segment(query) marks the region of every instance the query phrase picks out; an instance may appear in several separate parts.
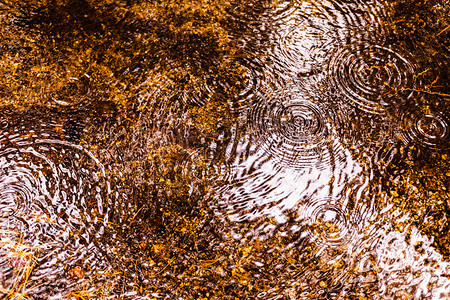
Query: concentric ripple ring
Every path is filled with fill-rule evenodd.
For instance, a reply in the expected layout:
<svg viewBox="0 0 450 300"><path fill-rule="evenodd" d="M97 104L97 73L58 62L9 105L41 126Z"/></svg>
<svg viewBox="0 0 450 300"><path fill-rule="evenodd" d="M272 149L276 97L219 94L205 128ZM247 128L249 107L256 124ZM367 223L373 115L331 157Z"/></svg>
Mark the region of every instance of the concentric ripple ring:
<svg viewBox="0 0 450 300"><path fill-rule="evenodd" d="M386 109L398 103L402 103L407 99L412 97L412 91L416 86L414 67L410 61L399 53L386 47L369 45L359 45L340 50L331 60L329 67L330 76L335 84L337 89L342 92L349 102L358 108L366 112L374 114L385 114Z"/></svg>
<svg viewBox="0 0 450 300"><path fill-rule="evenodd" d="M330 49L330 44L335 40L332 33L321 27L316 24L312 24L306 21L305 20L280 31L278 40L273 51L276 59L280 61L284 69L294 73L297 76L305 77L322 72L322 65L328 55L328 49Z"/></svg>
<svg viewBox="0 0 450 300"><path fill-rule="evenodd" d="M357 226L355 223L358 218L357 214L352 217L345 207L341 206L339 202L330 197L326 197L322 198L309 200L305 207L302 207L299 212L299 220L304 220L306 227L306 231L310 241L321 247L338 247L350 243L356 232Z"/></svg>
<svg viewBox="0 0 450 300"><path fill-rule="evenodd" d="M447 114L442 111L437 111L425 112L417 109L405 112L402 116L402 128L401 139L407 144L414 143L426 148L435 149L448 149L450 146L450 121Z"/></svg>
<svg viewBox="0 0 450 300"><path fill-rule="evenodd" d="M62 132L58 118L47 122L31 121L21 121L0 132L0 231L10 233L8 238L30 246L37 253L34 258L35 266L29 281L43 289L63 288L59 282L59 287L54 286L51 280L64 275L64 269L73 265L82 266L88 262L87 256L100 255L99 242L108 227L108 204L111 200L109 181L105 168L95 156L83 146L68 141ZM4 275L4 287L14 284L16 270L4 263L3 258L0 262L0 273ZM90 260L90 267L94 268L94 262ZM45 292L37 288L36 293Z"/></svg>
<svg viewBox="0 0 450 300"><path fill-rule="evenodd" d="M329 146L331 125L326 113L318 106L312 102L301 97L296 99L295 97L286 101L272 99L268 101L263 101L254 106L250 116L251 125L260 145L260 148L275 160L286 167L295 168L311 167L312 166L318 167L324 163L329 163L330 159Z"/></svg>

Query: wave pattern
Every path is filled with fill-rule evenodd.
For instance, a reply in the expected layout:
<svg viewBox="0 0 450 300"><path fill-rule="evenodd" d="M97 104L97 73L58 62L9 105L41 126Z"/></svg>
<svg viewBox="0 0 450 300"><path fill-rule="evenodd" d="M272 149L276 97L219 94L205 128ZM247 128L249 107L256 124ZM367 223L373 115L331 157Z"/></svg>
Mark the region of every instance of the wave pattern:
<svg viewBox="0 0 450 300"><path fill-rule="evenodd" d="M306 1L297 4L296 10L283 20L282 24L274 23L277 27L273 29L273 38L276 42L270 52L274 59L281 67L280 71L291 75L310 78L326 72L326 62L330 54L336 51L336 46L350 43L354 40L380 40L386 31L381 24L383 19L387 18L381 6L371 1L348 1L344 2L338 1Z"/></svg>
<svg viewBox="0 0 450 300"><path fill-rule="evenodd" d="M235 113L242 113L248 106L254 96L258 91L265 77L265 75L262 69L262 64L255 60L245 59L233 59L230 63L230 72L225 74L220 74L209 79L206 85L206 89L209 93L218 95L225 99L229 102L230 112Z"/></svg>
<svg viewBox="0 0 450 300"><path fill-rule="evenodd" d="M53 288L52 293L57 293L59 289L67 287L58 282L57 287L51 282L64 274L64 270L76 266L80 267L89 264L93 269L95 264L91 255L100 255L100 250L96 248L97 241L103 236L108 225L109 185L105 169L93 154L79 145L66 141L60 133L60 126L54 123L50 125L42 124L33 127L28 124L17 124L11 128L6 128L0 135L0 229L2 233L12 232L15 234L8 234L8 240L17 240L16 234L20 237L20 241L36 251L34 261L36 267L28 280L34 284L45 283L41 289ZM17 269L21 264L7 264L2 264L0 272L5 276L5 286L13 286ZM40 250L46 249L40 256ZM37 287L36 293L42 290Z"/></svg>
<svg viewBox="0 0 450 300"><path fill-rule="evenodd" d="M296 76L306 77L322 72L322 64L326 58L333 39L332 34L322 27L317 26L308 21L303 21L290 26L279 34L278 40L273 51L273 54L285 70L292 70Z"/></svg>

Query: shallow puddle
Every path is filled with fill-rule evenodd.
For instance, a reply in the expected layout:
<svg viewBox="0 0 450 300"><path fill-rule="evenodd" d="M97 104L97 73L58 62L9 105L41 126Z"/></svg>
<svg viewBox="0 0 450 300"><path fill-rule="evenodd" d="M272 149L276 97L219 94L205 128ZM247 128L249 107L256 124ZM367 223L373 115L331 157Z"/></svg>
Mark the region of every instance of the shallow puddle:
<svg viewBox="0 0 450 300"><path fill-rule="evenodd" d="M0 5L0 73L0 296L9 299L450 299L449 202L450 171L449 1L427 3L376 1L202 1L101 1L79 0L51 1L29 0L19 4L7 1Z"/></svg>

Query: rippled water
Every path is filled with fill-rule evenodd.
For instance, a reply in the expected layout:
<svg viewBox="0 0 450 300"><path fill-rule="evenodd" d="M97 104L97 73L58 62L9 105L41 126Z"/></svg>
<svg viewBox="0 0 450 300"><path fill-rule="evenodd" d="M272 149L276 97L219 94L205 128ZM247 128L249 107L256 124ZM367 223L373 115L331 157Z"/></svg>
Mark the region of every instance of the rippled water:
<svg viewBox="0 0 450 300"><path fill-rule="evenodd" d="M85 1L68 1L61 11L44 6L27 14L26 4L15 13L0 12L6 31L18 34L2 45L2 61L8 68L8 85L0 86L0 95L45 99L40 104L5 100L0 116L0 294L7 299L117 299L377 299L448 299L450 295L450 269L448 245L450 119L448 21L438 13L449 12L446 1L431 6L438 19L436 28L422 23L414 27L398 16L398 4L381 1L258 1L254 2L161 4L126 1L120 5ZM36 48L16 45L21 33ZM53 60L59 71L51 73L48 66ZM30 48L39 53L33 61Z"/></svg>
<svg viewBox="0 0 450 300"><path fill-rule="evenodd" d="M33 286L33 292L44 296L49 289L53 295L63 292L70 286L70 281L54 280L67 277L76 270L89 264L93 269L102 267L102 252L97 243L108 225L108 214L110 199L110 188L105 168L89 150L74 142L71 130L77 126L76 120L70 120L70 116L53 115L49 112L35 115L36 119L27 120L29 115L2 114L1 145L0 159L1 169L0 191L1 214L2 255L2 288L10 289L20 284L22 292ZM26 266L26 273L20 270L20 266ZM44 117L45 121L38 118Z"/></svg>

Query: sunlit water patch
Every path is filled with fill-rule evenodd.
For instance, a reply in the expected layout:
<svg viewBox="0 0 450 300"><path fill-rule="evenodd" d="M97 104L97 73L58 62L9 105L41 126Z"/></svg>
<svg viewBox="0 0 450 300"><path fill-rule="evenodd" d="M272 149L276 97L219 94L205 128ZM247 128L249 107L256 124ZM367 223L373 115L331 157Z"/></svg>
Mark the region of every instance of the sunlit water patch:
<svg viewBox="0 0 450 300"><path fill-rule="evenodd" d="M321 27L311 23L307 20L295 21L292 25L285 24L278 33L279 36L272 53L275 58L282 68L284 72L290 72L294 76L303 77L315 75L322 72L323 64L328 54L328 52L332 47L331 43L333 43L332 32L328 32Z"/></svg>
<svg viewBox="0 0 450 300"><path fill-rule="evenodd" d="M3 238L28 248L33 257L26 279L30 294L49 295L63 294L69 292L67 288L84 279L85 275L96 268L102 267L101 254L98 244L108 225L109 188L106 170L93 154L82 146L66 140L64 133L64 124L57 119L41 120L33 120L33 114L28 114L29 121L13 122L14 126L1 128L0 139L0 230ZM21 268L28 264L20 259L21 250L17 248L17 258L11 259L11 253L1 258L2 285L6 290L17 288L17 276L23 276Z"/></svg>
<svg viewBox="0 0 450 300"><path fill-rule="evenodd" d="M124 40L123 50L113 54L91 48L97 63L117 75L113 85L125 93L100 93L122 104L121 116L102 125L99 131L93 123L85 130L83 122L68 116L21 114L0 119L0 291L31 289L28 294L35 298L66 298L72 287L91 278L91 286L71 296L85 299L98 278L94 270L108 266L102 255L104 250L120 275L105 285L110 299L239 298L282 299L449 299L449 266L433 248L433 239L423 236L409 224L421 223L415 217L391 210L395 207L409 207L401 201L445 193L446 173L423 178L405 168L414 164L422 172L412 154L404 163L400 152L444 152L449 148L449 106L418 101L415 96L444 90L435 70L447 67L444 61L422 68L423 61L440 60L439 56L420 58L422 45L408 37L395 35L405 26L418 33L436 25L438 32L423 41L448 37L447 24L414 24L415 20L388 20L383 2L356 0L230 2L201 29L197 25L206 20L202 5L135 3L122 6L119 20L115 11L104 23L103 34L90 38L91 31L82 29L83 41L67 36L60 43L103 45ZM66 106L87 101L89 81L80 79L62 90L81 99L68 103L64 97L53 100L52 105ZM95 4L72 14L69 8L85 1L68 1L63 10L70 20L87 20L99 10ZM21 80L29 61L23 47L24 56L7 71ZM403 189L401 180L408 182L426 182L420 188ZM418 212L438 209L424 200ZM161 23L159 9L174 9ZM427 54L446 50L425 44ZM12 31L12 46L3 46L9 54L17 45ZM440 215L446 215L445 201L438 201ZM389 176L389 163L396 172ZM1 92L9 94L9 84ZM109 165L105 169L97 158Z"/></svg>
<svg viewBox="0 0 450 300"><path fill-rule="evenodd" d="M396 220L393 224L401 224L403 221L403 231L393 230L392 224L387 223L384 225L383 234L378 243L374 248L374 257L376 261L375 267L380 297L388 299L395 299L403 297L407 297L411 299L448 299L450 296L450 264L443 261L442 257L433 246L433 239L422 234L414 227L408 224L408 216L398 211L392 212L392 218Z"/></svg>
<svg viewBox="0 0 450 300"><path fill-rule="evenodd" d="M446 299L450 296L449 292L450 282L449 276L450 266L434 248L432 239L422 234L407 221L411 217L399 211L386 208L378 212L377 221L354 224L354 228L359 228L358 233L347 242L340 240L340 248L321 245L317 253L313 245L293 243L286 247L283 251L292 257L292 253L299 253L295 260L289 261L292 265L288 272L281 274L286 288L281 292L277 290L261 293L262 298L275 299L289 296L298 299L351 299L365 296L369 299ZM336 218L339 214L336 209L328 207L323 210L318 210L319 214L324 211L329 212L328 216L324 215L320 219L328 219L328 223L341 224L337 228L342 228L344 217ZM329 237L328 228L320 235ZM330 198L325 201L330 202Z"/></svg>
<svg viewBox="0 0 450 300"><path fill-rule="evenodd" d="M315 196L327 197L331 195L339 195L343 190L347 182L352 180L363 170L352 158L350 152L344 149L334 130L333 118L326 109L310 99L303 93L294 90L289 92L266 94L267 98L261 98L253 104L248 116L249 134L243 134L236 129L226 153L227 160L222 170L223 176L221 182L225 184L219 188L218 213L235 222L252 221L261 222L258 232L269 232L274 225L269 222L263 223L264 218L271 218L276 223L283 223L287 221L289 213L303 205L305 200ZM317 216L306 216L302 213L299 219L313 222L331 214L307 210L305 211L317 213ZM336 208L336 226L344 226L339 230L346 231L345 226L350 220L341 220L342 213ZM357 185L364 185L363 181Z"/></svg>
<svg viewBox="0 0 450 300"><path fill-rule="evenodd" d="M348 152L345 161L338 161L335 169L330 168L318 169L314 167L306 167L302 169L292 169L281 166L269 158L262 151L256 151L240 163L224 168L224 184L219 188L217 214L234 222L255 222L259 224L255 232L251 230L248 234L261 237L275 228L274 224L282 224L286 222L293 211L299 211L298 222L320 222L320 218L326 216L323 214L305 209L310 212L318 213L318 216L306 216L304 211L300 212L304 207L306 201L314 195L321 195L326 198L329 194L336 195L341 193L347 180L351 180L361 169L351 158ZM336 212L336 223L341 222L342 213ZM347 231L344 227L338 230ZM363 181L357 185L364 185Z"/></svg>

